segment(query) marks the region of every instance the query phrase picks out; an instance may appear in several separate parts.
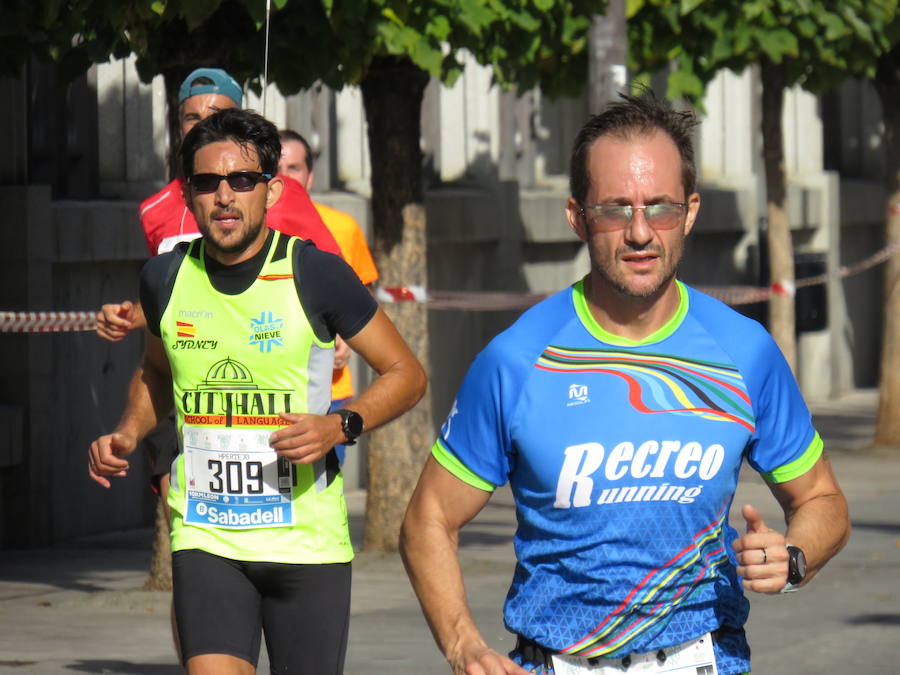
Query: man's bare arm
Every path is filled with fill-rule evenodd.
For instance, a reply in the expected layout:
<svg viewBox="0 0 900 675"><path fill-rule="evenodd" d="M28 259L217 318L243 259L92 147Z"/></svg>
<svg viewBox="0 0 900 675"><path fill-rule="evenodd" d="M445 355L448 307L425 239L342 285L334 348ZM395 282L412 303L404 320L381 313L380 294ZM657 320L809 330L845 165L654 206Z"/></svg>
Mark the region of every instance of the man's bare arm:
<svg viewBox="0 0 900 675"><path fill-rule="evenodd" d="M775 593L782 589L787 581L788 567L787 542L802 549L808 565L804 585L846 544L850 534L850 524L847 503L834 475L828 458L823 454L805 474L791 481L767 484L784 511L787 530L784 535L766 526L755 507L748 505L743 506L743 514L747 524L747 533L733 543L739 562L738 573L744 580L744 587L758 592Z"/></svg>
<svg viewBox="0 0 900 675"><path fill-rule="evenodd" d="M427 380L424 370L385 313L379 308L366 326L352 338L346 340L347 344L365 360L377 373L375 380L360 396L347 406L361 415L367 432L388 422L414 406L424 394ZM291 424L271 435L271 446L295 463L310 463L327 453L333 446L345 442L339 415L316 415L284 413L280 416Z"/></svg>
<svg viewBox="0 0 900 675"><path fill-rule="evenodd" d="M108 476L123 476L127 474L128 462L125 458L134 451L138 443L172 408L172 387L171 372L161 339L147 332L143 361L136 370L130 382L125 410L115 430L110 434L103 435L93 442L89 451L89 476L104 487L110 487Z"/></svg>
<svg viewBox="0 0 900 675"><path fill-rule="evenodd" d="M509 659L490 649L474 622L466 597L463 579L457 555L459 530L482 509L492 494L466 484L441 466L434 458L429 457L410 502L401 530L400 549L406 569L438 647L446 657L454 673L458 675L519 675L527 672Z"/></svg>

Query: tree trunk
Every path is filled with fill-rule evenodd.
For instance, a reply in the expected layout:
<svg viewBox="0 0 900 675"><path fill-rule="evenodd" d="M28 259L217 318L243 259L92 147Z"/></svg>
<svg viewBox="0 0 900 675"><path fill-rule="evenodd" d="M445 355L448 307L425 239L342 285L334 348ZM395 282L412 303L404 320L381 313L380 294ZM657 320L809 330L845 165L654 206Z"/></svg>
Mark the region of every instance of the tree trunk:
<svg viewBox="0 0 900 675"><path fill-rule="evenodd" d="M879 404L875 436L875 445L900 447L900 257L895 255L888 259L885 268L885 298L884 319L880 374ZM885 166L886 212L885 235L886 243L900 239L900 45L879 59L874 83L882 105L882 112L885 128Z"/></svg>
<svg viewBox="0 0 900 675"><path fill-rule="evenodd" d="M626 63L627 59L627 40L625 0L608 0L605 14L597 14L593 17L590 31L589 72L589 104L591 114L597 114L609 103L618 99L619 93L626 91L627 77Z"/></svg>
<svg viewBox="0 0 900 675"><path fill-rule="evenodd" d="M382 285L388 287L427 285L425 217L423 203L422 153L420 147L420 119L423 94L429 77L407 59L392 57L375 57L361 85L367 121L370 153L374 242L374 253ZM364 550L397 551L400 525L409 499L433 439L430 393L426 395L415 408L393 423L372 433L369 440L368 461L369 475ZM403 302L386 306L386 311L419 360L427 367L429 357L427 311L425 304Z"/></svg>
<svg viewBox="0 0 900 675"><path fill-rule="evenodd" d="M796 373L796 352L793 249L787 212L782 117L785 78L782 66L763 58L760 68L762 87L762 129L765 176L766 183L768 252L771 282L776 290L769 301L769 330L779 346L792 370ZM787 292L777 292L780 288Z"/></svg>
<svg viewBox="0 0 900 675"><path fill-rule="evenodd" d="M162 502L160 498L157 502L154 537L149 574L144 586L144 590L157 590L168 591L172 590L172 569L170 532Z"/></svg>

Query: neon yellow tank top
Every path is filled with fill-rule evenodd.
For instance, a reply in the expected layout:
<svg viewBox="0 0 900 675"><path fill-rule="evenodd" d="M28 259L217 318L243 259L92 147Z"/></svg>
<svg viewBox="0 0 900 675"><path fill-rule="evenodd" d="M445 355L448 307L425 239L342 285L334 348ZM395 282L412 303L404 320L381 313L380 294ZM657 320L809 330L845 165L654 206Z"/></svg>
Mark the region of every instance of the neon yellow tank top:
<svg viewBox="0 0 900 675"><path fill-rule="evenodd" d="M325 457L310 465L292 465L268 447L269 434L285 424L279 412L324 414L329 407L334 344L316 338L295 289L292 251L299 239L291 238L286 247L278 233L271 240L264 265L253 284L240 295L222 294L211 285L205 268L202 239L193 241L179 268L170 299L160 319L160 332L171 365L181 451L173 467L168 501L173 511L172 550L198 549L236 560L290 563L345 563L353 558L341 475L337 462Z"/></svg>

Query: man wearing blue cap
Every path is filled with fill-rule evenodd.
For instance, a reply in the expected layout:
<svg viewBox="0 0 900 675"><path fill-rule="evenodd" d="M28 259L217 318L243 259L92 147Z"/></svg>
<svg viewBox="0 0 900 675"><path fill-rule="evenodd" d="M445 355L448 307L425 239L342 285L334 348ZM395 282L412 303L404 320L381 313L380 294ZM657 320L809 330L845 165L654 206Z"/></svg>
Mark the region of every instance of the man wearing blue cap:
<svg viewBox="0 0 900 675"><path fill-rule="evenodd" d="M229 108L242 107L243 92L237 82L224 70L215 68L197 68L182 83L179 90L179 96L181 131L182 139L195 124L213 113Z"/></svg>

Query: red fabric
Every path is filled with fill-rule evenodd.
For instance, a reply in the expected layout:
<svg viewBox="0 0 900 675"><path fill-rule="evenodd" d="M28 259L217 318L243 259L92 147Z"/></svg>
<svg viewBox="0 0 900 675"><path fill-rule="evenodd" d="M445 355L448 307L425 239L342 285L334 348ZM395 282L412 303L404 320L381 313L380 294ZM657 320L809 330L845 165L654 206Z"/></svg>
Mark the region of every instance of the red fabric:
<svg viewBox="0 0 900 675"><path fill-rule="evenodd" d="M182 194L183 178L171 182L162 190L142 202L139 209L141 222L150 254L154 256L172 249L177 242L199 237L199 232L193 215L185 205ZM266 214L266 225L286 234L312 240L319 249L339 255L340 250L336 241L321 219L304 187L296 181L282 176L285 187L280 199Z"/></svg>

